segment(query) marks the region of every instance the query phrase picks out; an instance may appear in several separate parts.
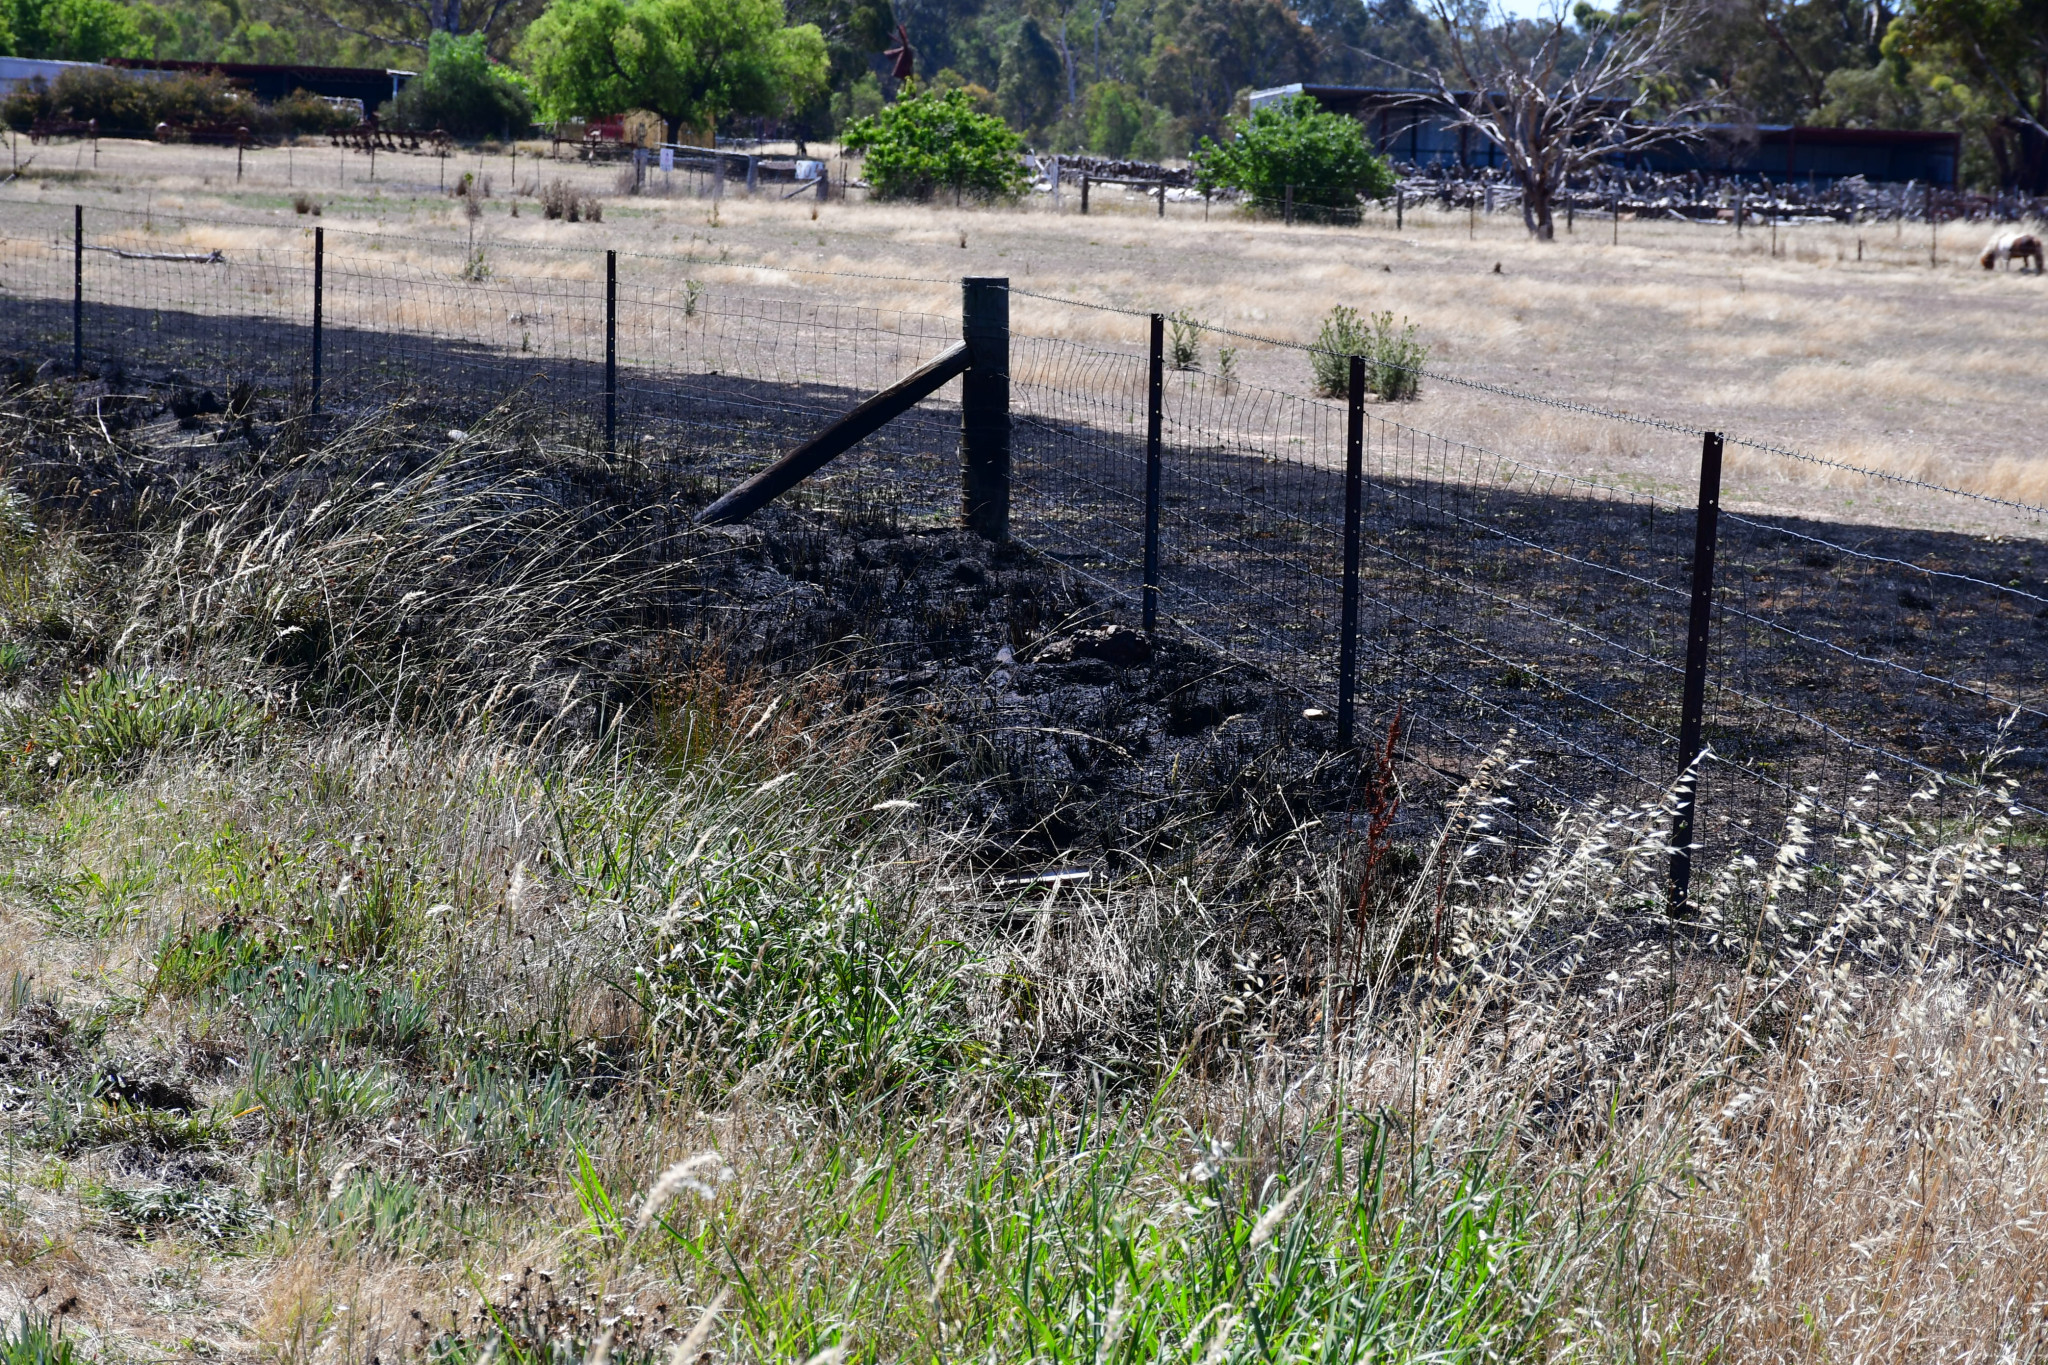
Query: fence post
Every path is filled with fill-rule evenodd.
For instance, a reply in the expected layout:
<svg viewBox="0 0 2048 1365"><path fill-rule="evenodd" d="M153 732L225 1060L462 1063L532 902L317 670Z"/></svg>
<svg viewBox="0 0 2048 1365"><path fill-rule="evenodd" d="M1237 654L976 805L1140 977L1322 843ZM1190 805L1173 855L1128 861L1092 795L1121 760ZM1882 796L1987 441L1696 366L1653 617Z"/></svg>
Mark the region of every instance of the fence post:
<svg viewBox="0 0 2048 1365"><path fill-rule="evenodd" d="M1089 205L1091 181L1091 176L1084 169L1081 179L1080 213L1085 217L1089 212Z"/></svg>
<svg viewBox="0 0 2048 1365"><path fill-rule="evenodd" d="M73 310L73 369L75 378L83 378L83 205L74 205L74 287Z"/></svg>
<svg viewBox="0 0 2048 1365"><path fill-rule="evenodd" d="M1160 180L1158 187L1158 216L1163 219L1166 199L1166 181Z"/></svg>
<svg viewBox="0 0 2048 1365"><path fill-rule="evenodd" d="M1405 199L1405 193L1403 189L1397 188L1396 199L1396 222L1397 232L1403 230Z"/></svg>
<svg viewBox="0 0 2048 1365"><path fill-rule="evenodd" d="M316 415L320 410L323 369L324 280L324 228L317 226L314 231L313 266L313 288L310 411Z"/></svg>
<svg viewBox="0 0 2048 1365"><path fill-rule="evenodd" d="M1011 439L1009 377L1009 281L1002 277L968 277L963 279L963 338L970 351L970 367L962 378L963 521L968 529L990 541L1008 539L1011 480Z"/></svg>
<svg viewBox="0 0 2048 1365"><path fill-rule="evenodd" d="M1284 186L1284 225L1291 226L1294 214L1294 187L1290 183Z"/></svg>
<svg viewBox="0 0 2048 1365"><path fill-rule="evenodd" d="M1364 434L1365 364L1362 356L1349 357L1345 483L1344 555L1338 689L1338 743L1341 748L1351 748L1355 739L1355 686L1360 588L1363 438Z"/></svg>
<svg viewBox="0 0 2048 1365"><path fill-rule="evenodd" d="M1691 582L1691 597L1679 753L1681 771L1691 768L1701 754L1723 447L1722 434L1708 431L1703 438ZM1695 774L1678 793L1672 828L1671 874L1673 907L1683 905L1689 889L1698 782Z"/></svg>
<svg viewBox="0 0 2048 1365"><path fill-rule="evenodd" d="M1147 634L1156 630L1160 589L1160 533L1162 462L1164 317L1154 312L1151 316L1148 385L1145 510L1142 605L1142 625Z"/></svg>
<svg viewBox="0 0 2048 1365"><path fill-rule="evenodd" d="M617 339L617 292L616 251L608 249L606 253L606 314L604 392L606 444L608 452L616 449Z"/></svg>

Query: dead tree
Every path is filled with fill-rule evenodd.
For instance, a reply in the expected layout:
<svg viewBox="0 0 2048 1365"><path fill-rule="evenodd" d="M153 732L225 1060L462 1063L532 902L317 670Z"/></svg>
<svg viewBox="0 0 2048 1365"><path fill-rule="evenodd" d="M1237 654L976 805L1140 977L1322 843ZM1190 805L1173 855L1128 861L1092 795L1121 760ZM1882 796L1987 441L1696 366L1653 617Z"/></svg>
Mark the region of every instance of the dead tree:
<svg viewBox="0 0 2048 1365"><path fill-rule="evenodd" d="M1491 7L1453 8L1447 0L1432 0L1445 32L1448 63L1423 70L1437 113L1499 149L1521 187L1524 224L1537 240L1553 240L1552 202L1575 176L1653 145L1693 137L1688 127L1716 106L1713 98L1666 100L1670 66L1698 22L1697 12L1677 5L1657 7L1628 27L1604 26L1584 35L1571 29L1561 3L1547 19L1519 20Z"/></svg>

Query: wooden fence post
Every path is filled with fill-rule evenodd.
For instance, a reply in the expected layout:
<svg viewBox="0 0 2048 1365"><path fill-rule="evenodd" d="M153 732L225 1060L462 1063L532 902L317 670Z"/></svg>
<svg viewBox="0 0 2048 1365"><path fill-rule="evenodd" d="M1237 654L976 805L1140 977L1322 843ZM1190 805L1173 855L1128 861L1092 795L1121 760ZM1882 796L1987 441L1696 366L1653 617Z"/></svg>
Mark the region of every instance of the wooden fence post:
<svg viewBox="0 0 2048 1365"><path fill-rule="evenodd" d="M1008 540L1011 484L1011 434L1009 380L1009 280L1001 277L968 277L963 279L963 338L969 350L970 364L962 379L963 522L969 530L991 541Z"/></svg>

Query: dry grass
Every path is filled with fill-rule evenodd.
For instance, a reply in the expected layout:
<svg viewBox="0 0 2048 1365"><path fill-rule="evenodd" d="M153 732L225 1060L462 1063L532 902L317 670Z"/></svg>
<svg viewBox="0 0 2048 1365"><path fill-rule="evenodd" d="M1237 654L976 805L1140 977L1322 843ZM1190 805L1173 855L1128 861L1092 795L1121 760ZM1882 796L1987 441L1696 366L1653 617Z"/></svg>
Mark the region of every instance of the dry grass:
<svg viewBox="0 0 2048 1365"><path fill-rule="evenodd" d="M679 257L703 287L810 295L950 316L961 274L1003 274L1034 291L1140 311L1184 311L1215 324L1305 342L1333 302L1415 318L1438 366L1451 374L1800 447L1918 448L1955 484L2003 495L2031 485L2032 434L2042 417L2031 354L2040 281L1976 268L1977 230L1948 228L1932 269L1925 227L1785 227L1773 258L1768 233L1675 223L1623 222L1618 247L1601 220L1548 247L1529 243L1510 214L1469 229L1465 214L1412 208L1400 233L1380 214L1358 229L1287 228L1175 203L1163 221L1111 194L1091 216L1053 215L1043 195L1019 209L953 209L748 198L734 191L716 203L691 196L617 199L602 225L548 222L504 193L487 203L483 231L498 279L595 281L602 265L588 254L520 253L513 246L615 246L651 259L627 264L628 278ZM244 220L252 226L196 228L167 238L231 252L296 241L310 221L291 212L287 190L346 166L321 222L377 234L379 268L449 274L450 253L466 233L458 205L433 186L444 166L430 157L384 156L371 183L366 158L317 149L252 153L240 188L220 176L232 154L106 142L95 175L75 147L55 147L37 162L76 178L17 182L3 203L90 201L110 208ZM1521 456L1528 408L1437 383L1401 411L1417 426ZM1619 470L1680 494L1696 452L1677 440L1653 450L1630 437L1565 444L1578 472L1611 473L1610 452L1627 446ZM1019 328L1124 350L1143 346L1144 318L1019 300ZM1244 380L1305 392L1308 372L1300 353L1246 343L1238 359ZM1841 503L1846 514L1975 527L1972 510L1896 498ZM613 168L550 163L584 192L614 194ZM509 156L445 167L492 170L510 185ZM412 322L428 327L450 301L436 298ZM522 166L546 149L529 143Z"/></svg>
<svg viewBox="0 0 2048 1365"><path fill-rule="evenodd" d="M1355 850L1305 826L1261 861L1138 867L1084 889L1003 887L979 875L877 718L833 715L830 682L656 671L643 627L602 607L668 586L633 566L634 525L556 506L550 471L602 482L606 463L503 425L461 438L371 424L260 472L218 461L116 542L34 515L0 518L0 638L33 646L37 668L6 695L0 967L35 980L1 1002L10 1161L0 1177L0 1313L55 1311L94 1360L187 1357L316 1365L518 1358L553 1336L564 1359L656 1360L725 1295L701 1342L715 1359L1321 1359L2024 1360L2048 1350L2039 1285L2048 1113L2039 896L2016 885L2000 791L1870 792L1845 824L1804 811L1708 879L1681 921L1662 898L1668 811L1585 808L1509 860L1490 821L1514 777L1509 750L1483 770L1442 838L1367 894ZM1418 213L1407 238L1141 218L966 213L967 251L945 213L830 205L815 228L797 207L727 200L713 229L694 202L619 205L605 222L713 284L769 288L739 262L774 252L794 288L805 234L839 233L833 258L927 275L1031 265L1059 284L1289 327L1337 290L1425 319L1462 367L1662 412L1688 392L1617 361L1710 326L1725 344L1696 377L1765 411L1808 414L1855 334L1808 284L1854 270L1819 237L1777 261L1695 230L1624 224L1648 244L1532 248ZM1684 438L1434 385L1397 415L1646 488L1683 487ZM59 701L100 696L123 726L157 693L63 689L146 665L262 724L180 729L41 767ZM2044 480L2031 452L1933 455L1878 419L1815 430L1814 454L1904 475L2031 490ZM93 428L9 417L13 477L54 497L115 462ZM164 1187L249 1198L270 1220L216 1240L190 1220L138 1238L108 1203ZM1858 410L1934 402L1943 369L1906 363L1903 306L1872 311ZM1871 496L1867 478L1734 448L1732 464L1753 504ZM110 1070L190 1087L197 1130L167 1128L91 1089ZM1867 260L1864 271L1940 315L1980 282ZM374 986L364 1023L277 1002L313 981ZM1129 344L1133 318L1055 308L1033 317L1099 344ZM665 1169L715 1150L654 1225L630 1216ZM857 296L946 312L952 286L841 282ZM441 270L447 255L385 206L389 258ZM289 241L301 225L204 230L236 251ZM1956 327L1953 354L1996 358L1998 328ZM1459 276L1477 249L1545 278ZM1617 364L1529 365L1596 338ZM1269 275L1264 291L1219 271L1219 242ZM1735 264L1760 311L1733 306L1711 272ZM589 261L501 252L560 282ZM1743 362L1743 328L1787 348ZM575 231L521 220L493 241ZM1292 353L1247 349L1279 381ZM1994 392L2025 368L1984 364ZM553 1303L544 1332L517 1315Z"/></svg>
<svg viewBox="0 0 2048 1365"><path fill-rule="evenodd" d="M561 574L591 572L580 522L561 519L526 536L527 576L439 577L436 529L521 505L520 486L483 479L501 431L468 442L458 493L434 463L331 520L224 469L142 532L96 617L66 580L107 545L14 529L10 639L63 603L101 667L178 658L190 678L226 679L264 627L250 616L317 568L335 585L323 640L370 687L314 689L272 711L261 744L195 732L62 781L13 761L0 927L37 986L8 1000L0 1040L27 1101L7 1109L5 1309L53 1310L94 1360L181 1354L314 1365L531 1351L550 1335L580 1360L609 1329L614 1359L654 1360L727 1295L703 1342L716 1359L807 1359L837 1345L855 1359L1325 1359L1332 1324L1389 1359L2010 1359L2042 1349L2037 1240L2048 1107L2040 988L2048 941L2001 850L2012 836L1997 790L1953 793L1937 825L1907 793L1872 790L1844 825L1796 811L1773 856L1721 865L1682 922L1664 918L1665 809L1584 808L1510 863L1493 837L1493 810L1514 780L1510 749L1484 767L1421 862L1363 894L1354 853L1286 831L1282 878L1140 868L1088 888L1017 891L984 880L866 718L802 711L801 688L681 672L608 743L573 725L508 729L490 704L506 676L473 659L478 622L562 650ZM424 1033L275 1012L276 992L334 969L437 1011ZM137 1238L108 1202L170 1188L256 1199L269 1221L217 1240L190 1222ZM405 635L443 684L435 705L392 717L386 606L421 581L442 629ZM92 1096L89 1078L113 1071L190 1087L202 1128L189 1132ZM240 685L273 698L336 668L300 658ZM11 696L13 734L35 734L53 694L35 678ZM1260 961L1247 913L1297 925L1280 956ZM333 452L339 480L394 438L365 430ZM661 1174L694 1157L657 1221L635 1215ZM435 1117L476 1095L474 1128ZM589 621L585 641L632 644Z"/></svg>

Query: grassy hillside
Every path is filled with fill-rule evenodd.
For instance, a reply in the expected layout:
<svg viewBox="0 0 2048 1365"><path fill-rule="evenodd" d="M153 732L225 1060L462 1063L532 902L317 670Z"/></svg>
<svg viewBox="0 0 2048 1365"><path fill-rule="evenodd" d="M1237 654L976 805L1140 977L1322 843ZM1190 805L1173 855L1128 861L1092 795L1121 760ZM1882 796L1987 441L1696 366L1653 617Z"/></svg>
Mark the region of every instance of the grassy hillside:
<svg viewBox="0 0 2048 1365"><path fill-rule="evenodd" d="M844 663L749 667L700 607L714 543L653 546L603 461L500 423L458 437L401 408L321 436L299 422L199 445L147 404L92 403L50 385L13 391L0 418L8 490L0 530L5 862L0 1291L9 1361L1274 1360L2026 1356L2039 1350L2044 1107L2035 903L2008 887L1997 784L1961 824L1919 826L1909 794L1878 791L1846 825L1799 812L1772 859L1726 867L1682 920L1662 905L1662 812L1585 810L1541 846L1507 850L1494 825L1516 782L1512 741L1472 783L1438 843L1388 849L1329 820L1216 823L1213 839L1049 882L997 867L970 746L847 688Z"/></svg>

